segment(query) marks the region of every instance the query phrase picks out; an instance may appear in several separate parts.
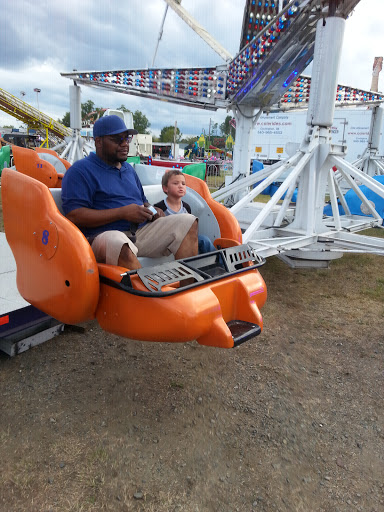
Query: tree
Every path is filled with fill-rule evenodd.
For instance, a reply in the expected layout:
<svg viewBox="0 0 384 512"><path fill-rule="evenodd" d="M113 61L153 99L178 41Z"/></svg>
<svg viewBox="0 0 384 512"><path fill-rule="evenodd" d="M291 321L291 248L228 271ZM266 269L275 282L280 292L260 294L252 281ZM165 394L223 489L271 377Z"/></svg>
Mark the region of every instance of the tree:
<svg viewBox="0 0 384 512"><path fill-rule="evenodd" d="M86 118L91 112L95 111L95 105L93 101L91 100L87 100L86 102L81 104L81 112L82 120Z"/></svg>
<svg viewBox="0 0 384 512"><path fill-rule="evenodd" d="M227 115L224 121L220 126L220 131L222 136L227 136L233 132L231 132L231 128L230 121L232 120L232 116L231 115Z"/></svg>
<svg viewBox="0 0 384 512"><path fill-rule="evenodd" d="M81 104L81 114L82 120L84 120L88 118L90 113L95 111L95 107L94 102L90 100L85 101L87 102ZM66 112L61 120L59 120L64 126L69 127L70 127L70 112ZM96 109L96 110L100 110L101 109Z"/></svg>
<svg viewBox="0 0 384 512"><path fill-rule="evenodd" d="M212 135L217 135L218 127L218 123L212 123L210 131L211 136Z"/></svg>
<svg viewBox="0 0 384 512"><path fill-rule="evenodd" d="M14 128L14 125L3 125L3 128L12 129Z"/></svg>
<svg viewBox="0 0 384 512"><path fill-rule="evenodd" d="M60 120L59 118L59 122L65 126L68 127L70 127L70 112L66 112L62 119Z"/></svg>
<svg viewBox="0 0 384 512"><path fill-rule="evenodd" d="M105 108L97 107L87 116L94 122L98 119L102 117L103 117L104 113L106 109Z"/></svg>
<svg viewBox="0 0 384 512"><path fill-rule="evenodd" d="M116 110L119 110L125 112L131 112L126 106L122 104L122 105L119 106L121 107L117 107Z"/></svg>
<svg viewBox="0 0 384 512"><path fill-rule="evenodd" d="M160 142L173 142L174 140L174 126L166 126L168 127L163 127L160 133ZM182 135L179 129L180 128L176 128L176 142L180 142Z"/></svg>
<svg viewBox="0 0 384 512"><path fill-rule="evenodd" d="M137 110L133 113L132 112L133 119L133 124L135 129L141 134L147 134L151 133L149 131L150 123L146 116L141 111ZM125 105L119 105L121 106L116 109L125 112L131 112Z"/></svg>
<svg viewBox="0 0 384 512"><path fill-rule="evenodd" d="M189 144L193 144L194 142L198 141L199 137L194 136L192 137L184 137L181 141L181 142Z"/></svg>
<svg viewBox="0 0 384 512"><path fill-rule="evenodd" d="M95 121L104 115L105 109L100 107L95 107L93 100L87 100L86 102L81 104L81 111L82 121L85 121L87 125L94 124ZM134 127L139 133L144 134L148 134L149 132L150 123L147 118L141 111L137 110L132 114L133 118ZM66 112L62 119L58 121L65 126L70 127L70 113ZM121 105L115 110L119 110L125 112L131 112L125 105Z"/></svg>
<svg viewBox="0 0 384 512"><path fill-rule="evenodd" d="M137 110L133 113L133 118L134 128L141 134L149 134L149 131L150 123L146 116L141 112L141 111Z"/></svg>

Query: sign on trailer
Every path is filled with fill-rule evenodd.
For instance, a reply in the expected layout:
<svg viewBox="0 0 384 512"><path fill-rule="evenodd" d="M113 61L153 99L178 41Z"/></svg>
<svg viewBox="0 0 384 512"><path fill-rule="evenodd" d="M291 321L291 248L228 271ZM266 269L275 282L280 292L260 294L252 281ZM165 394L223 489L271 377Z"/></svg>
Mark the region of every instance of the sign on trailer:
<svg viewBox="0 0 384 512"><path fill-rule="evenodd" d="M304 137L307 126L306 124L307 110L300 111L280 112L261 115L252 133L251 159L276 161L285 159L298 148ZM367 108L346 108L335 110L334 120L331 129L332 143L347 146L346 161L353 162L362 155L367 146L371 120L372 110ZM380 141L380 154L384 153L384 143L382 135Z"/></svg>

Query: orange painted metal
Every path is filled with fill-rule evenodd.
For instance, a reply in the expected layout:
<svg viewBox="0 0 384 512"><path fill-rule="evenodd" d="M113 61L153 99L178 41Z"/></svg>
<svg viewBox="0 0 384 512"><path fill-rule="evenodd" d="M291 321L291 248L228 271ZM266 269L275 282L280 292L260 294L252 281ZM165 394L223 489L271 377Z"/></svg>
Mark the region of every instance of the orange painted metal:
<svg viewBox="0 0 384 512"><path fill-rule="evenodd" d="M226 323L232 320L243 320L264 327L260 309L265 303L267 292L263 278L257 270L253 270L235 275L172 295L160 297L141 297L100 282L100 299L96 314L97 321L104 330L122 336L145 341L176 342L184 342L196 339L200 344L231 349L234 345L233 337ZM125 269L99 264L99 273L119 283ZM147 290L138 277L134 275L132 281L133 289Z"/></svg>
<svg viewBox="0 0 384 512"><path fill-rule="evenodd" d="M17 171L38 180L46 185L47 187L54 188L58 186L58 173L52 164L47 161L41 159L38 154L34 150L13 145L12 148L12 152L15 166Z"/></svg>
<svg viewBox="0 0 384 512"><path fill-rule="evenodd" d="M78 228L60 214L49 190L44 184L28 176L11 169L5 169L2 174L1 190L5 233L17 265L17 285L19 292L24 299L37 308L64 323L74 324L94 318L99 296L99 278L97 264L89 244Z"/></svg>
<svg viewBox="0 0 384 512"><path fill-rule="evenodd" d="M241 229L237 220L234 215L231 214L225 206L212 199L209 189L206 183L198 178L185 174L186 185L197 192L205 200L215 216L217 221L218 221L221 233L221 237L234 240L240 243L242 242L242 236Z"/></svg>

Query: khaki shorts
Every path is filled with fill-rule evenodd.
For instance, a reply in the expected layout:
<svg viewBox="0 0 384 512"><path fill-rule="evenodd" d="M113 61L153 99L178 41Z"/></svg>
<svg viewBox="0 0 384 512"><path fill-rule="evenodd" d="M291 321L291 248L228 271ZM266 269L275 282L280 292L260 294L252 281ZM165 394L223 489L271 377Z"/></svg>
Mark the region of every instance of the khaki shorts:
<svg viewBox="0 0 384 512"><path fill-rule="evenodd" d="M178 214L159 218L153 222L147 224L136 232L136 240L134 244L129 238L129 234L115 230L103 232L96 236L91 243L92 249L98 262L108 264L117 265L121 250L124 244L127 244L133 253L137 256L150 257L154 258L164 256L171 254L176 254L183 240L197 218L190 214Z"/></svg>

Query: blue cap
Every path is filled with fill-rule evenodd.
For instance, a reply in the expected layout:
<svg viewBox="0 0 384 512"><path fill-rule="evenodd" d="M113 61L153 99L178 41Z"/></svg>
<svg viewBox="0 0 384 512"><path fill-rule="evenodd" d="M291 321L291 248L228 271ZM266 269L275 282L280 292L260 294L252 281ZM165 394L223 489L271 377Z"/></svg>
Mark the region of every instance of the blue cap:
<svg viewBox="0 0 384 512"><path fill-rule="evenodd" d="M137 130L127 128L123 120L119 116L113 115L108 115L102 117L95 122L93 129L93 138L109 135L113 135L122 133L126 132L130 135L134 135L138 133Z"/></svg>

